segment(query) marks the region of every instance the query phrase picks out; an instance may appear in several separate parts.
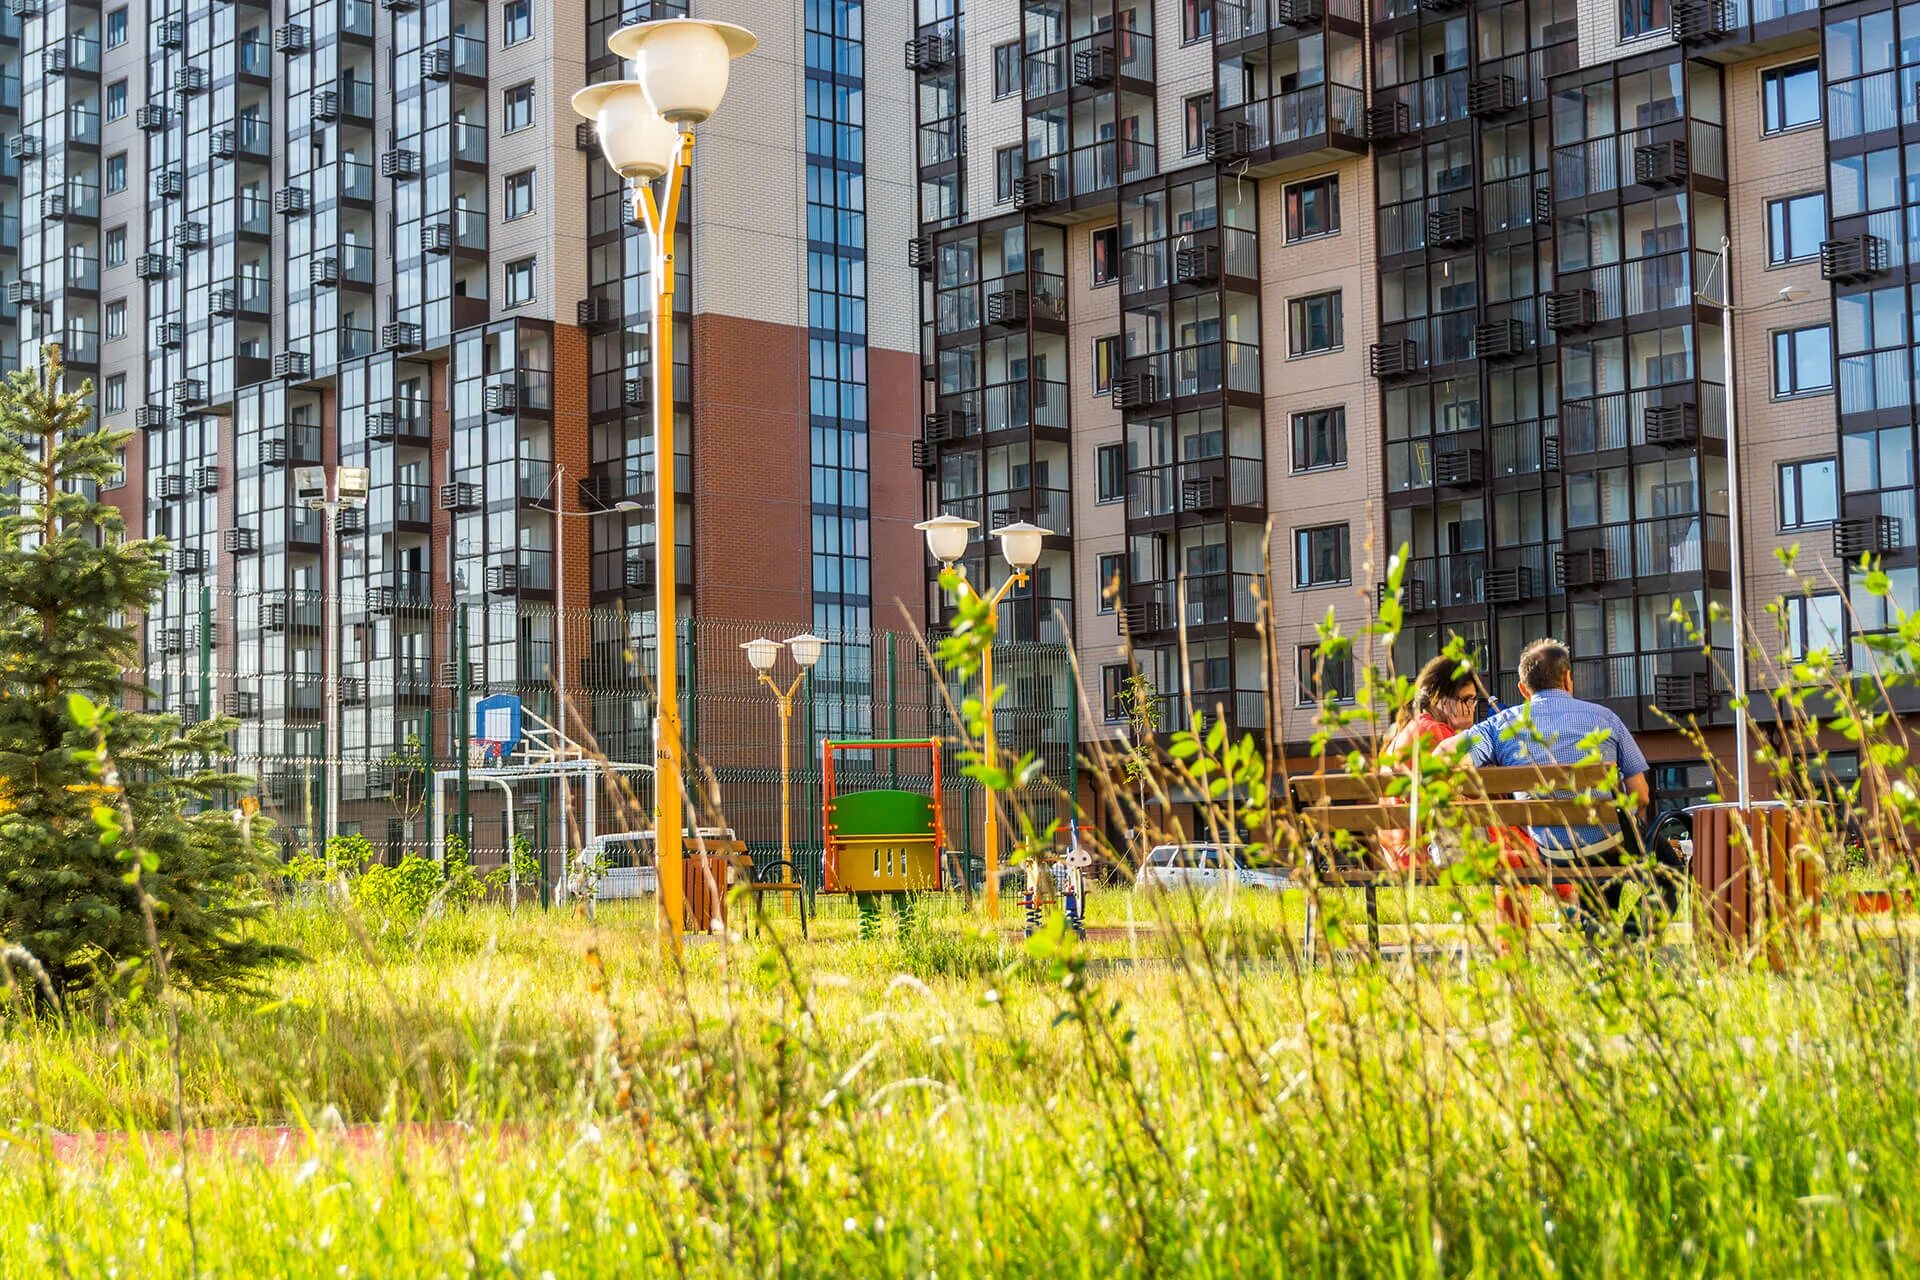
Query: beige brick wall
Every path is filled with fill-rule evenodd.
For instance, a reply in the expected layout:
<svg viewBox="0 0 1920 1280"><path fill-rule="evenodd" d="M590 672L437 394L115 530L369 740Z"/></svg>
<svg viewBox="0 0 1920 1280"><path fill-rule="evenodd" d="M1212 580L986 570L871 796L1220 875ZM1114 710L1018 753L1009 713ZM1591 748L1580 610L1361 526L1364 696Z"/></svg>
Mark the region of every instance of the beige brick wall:
<svg viewBox="0 0 1920 1280"><path fill-rule="evenodd" d="M1331 606L1348 634L1357 633L1369 618L1368 594L1385 567L1374 545L1384 536L1379 496L1383 490L1376 388L1366 373L1367 349L1377 335L1373 180L1370 160L1349 158L1320 169L1260 183L1262 302L1262 333L1269 512L1272 531L1270 551L1275 579L1275 641L1283 656L1279 703L1285 710L1285 739L1298 740L1310 734L1313 708L1298 708L1292 656L1296 645L1314 643L1316 627ZM1343 522L1351 526L1352 586L1294 590L1294 529ZM1348 462L1344 468L1295 476L1291 469L1291 414L1335 405L1346 407ZM1286 186L1319 172L1336 172L1340 180L1340 232L1291 245L1285 242L1284 190ZM1343 346L1338 352L1295 359L1288 358L1288 299L1336 289L1343 293Z"/></svg>
<svg viewBox="0 0 1920 1280"><path fill-rule="evenodd" d="M1100 446L1124 442L1122 420L1109 395L1094 395L1092 348L1097 337L1121 333L1119 284L1092 287L1090 242L1094 231L1113 224L1098 220L1068 229L1068 294L1074 538L1075 638L1093 716L1083 716L1082 737L1089 740L1111 734L1113 728L1102 721L1099 706L1099 667L1121 659L1121 641L1117 614L1099 612L1104 586L1098 572L1099 556L1125 552L1125 502L1098 504L1096 457Z"/></svg>
<svg viewBox="0 0 1920 1280"><path fill-rule="evenodd" d="M1767 201L1823 189L1825 182L1824 134L1818 127L1763 137L1759 75L1766 67L1815 55L1819 47L1811 40L1802 46L1729 68L1726 76L1733 299L1740 311L1734 328L1742 506L1746 552L1749 625L1770 655L1779 648L1776 622L1765 606L1777 598L1802 590L1784 573L1775 554L1782 547L1799 544L1798 572L1822 582L1836 567L1825 528L1782 531L1777 468L1782 462L1833 455L1836 447L1837 404L1833 393L1775 401L1772 396L1772 339L1778 330L1830 322L1832 292L1820 276L1817 259L1769 268ZM1805 297L1789 304L1774 300L1786 285L1805 289ZM1702 356L1717 365L1718 352Z"/></svg>

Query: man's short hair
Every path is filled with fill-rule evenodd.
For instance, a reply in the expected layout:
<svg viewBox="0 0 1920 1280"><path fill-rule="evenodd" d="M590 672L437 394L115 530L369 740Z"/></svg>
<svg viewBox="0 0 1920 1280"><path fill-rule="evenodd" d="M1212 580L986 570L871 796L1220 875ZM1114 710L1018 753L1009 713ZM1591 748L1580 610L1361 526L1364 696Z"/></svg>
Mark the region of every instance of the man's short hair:
<svg viewBox="0 0 1920 1280"><path fill-rule="evenodd" d="M1518 661L1518 681L1533 692L1564 687L1571 670L1571 652L1562 642L1548 638L1536 641L1524 650Z"/></svg>

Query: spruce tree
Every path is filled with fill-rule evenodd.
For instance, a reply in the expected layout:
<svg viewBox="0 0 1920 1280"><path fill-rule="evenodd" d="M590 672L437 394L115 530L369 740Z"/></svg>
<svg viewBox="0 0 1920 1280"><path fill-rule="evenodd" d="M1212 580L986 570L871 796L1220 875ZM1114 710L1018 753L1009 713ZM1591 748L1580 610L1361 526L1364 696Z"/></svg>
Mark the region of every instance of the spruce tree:
<svg viewBox="0 0 1920 1280"><path fill-rule="evenodd" d="M292 953L260 940L246 925L263 909L261 848L249 846L219 798L244 791L247 781L207 765L227 755L232 721L210 720L183 730L177 717L140 712L128 705L143 691L126 677L140 661L134 621L150 607L167 578L164 543L128 537L118 511L97 499L97 486L111 481L128 434L93 430L87 401L92 387L63 391L56 351L47 350L38 369L14 371L0 383L0 761L0 939L31 952L63 999L143 986L154 963L140 894L147 895L171 983L202 988L245 986L262 965Z"/></svg>

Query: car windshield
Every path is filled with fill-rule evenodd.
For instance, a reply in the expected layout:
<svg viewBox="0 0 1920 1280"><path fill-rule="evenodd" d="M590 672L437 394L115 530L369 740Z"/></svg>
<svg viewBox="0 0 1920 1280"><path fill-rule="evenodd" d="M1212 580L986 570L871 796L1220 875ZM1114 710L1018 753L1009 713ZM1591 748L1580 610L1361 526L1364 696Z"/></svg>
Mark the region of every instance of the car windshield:
<svg viewBox="0 0 1920 1280"><path fill-rule="evenodd" d="M1150 851L1147 862L1151 866L1164 866L1169 865L1174 861L1175 849L1171 846L1160 846Z"/></svg>

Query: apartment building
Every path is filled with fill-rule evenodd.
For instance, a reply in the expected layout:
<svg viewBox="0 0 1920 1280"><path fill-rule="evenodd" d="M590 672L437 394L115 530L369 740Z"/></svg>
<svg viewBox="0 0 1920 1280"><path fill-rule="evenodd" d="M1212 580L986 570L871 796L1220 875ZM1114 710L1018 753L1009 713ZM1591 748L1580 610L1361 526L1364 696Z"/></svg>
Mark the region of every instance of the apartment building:
<svg viewBox="0 0 1920 1280"><path fill-rule="evenodd" d="M457 756L462 702L507 690L555 721L558 683L608 755L650 760L649 666L656 570L652 504L678 504L683 613L841 635L899 619L893 601L922 599L918 486L904 456L917 423L913 271L897 251L867 257L869 224L897 246L913 227L909 80L889 55L886 76L866 82L866 46L896 50L913 34L909 14L858 0L694 0L695 14L750 26L760 48L737 66L726 108L701 129L679 265L676 395L680 492L657 495L652 483L649 250L626 196L568 101L581 85L623 74L605 39L620 26L687 13L686 3L423 0L12 0L0 13L0 275L6 283L0 337L11 365L56 342L73 380L92 379L103 425L136 429L115 500L135 528L170 539L172 579L146 622L147 677L157 705L189 717L236 715L238 756L297 839L324 813L319 759L344 757L343 827L417 841L422 768ZM367 467L370 499L329 528L293 497L295 469ZM328 663L338 662L338 741L325 741ZM821 679L863 680L830 652Z"/></svg>
<svg viewBox="0 0 1920 1280"><path fill-rule="evenodd" d="M1190 703L1257 729L1274 694L1288 747L1303 748L1320 694L1351 689L1352 669L1312 657L1325 619L1359 636L1399 547L1407 547L1398 667L1407 671L1458 634L1477 651L1507 700L1525 643L1555 633L1574 647L1579 691L1616 708L1660 762L1656 784L1671 799L1708 790L1712 776L1667 717L1696 718L1716 742L1732 720L1730 483L1739 483L1748 621L1776 657L1847 637L1847 563L1883 555L1899 606L1915 605L1913 344L1907 290L1920 160L1901 132L1920 122L1920 28L1886 2L1816 5L1800 0L923 0L904 60L918 81L919 231L905 251L922 276L924 416L913 454L934 507L995 524L1026 517L1057 531L1010 624L1021 635L1072 626L1082 668L1102 682L1084 734L1115 734L1128 671L1145 672L1175 722ZM1254 587L1270 573L1276 636L1263 644ZM1887 625L1886 603L1857 589L1858 629ZM1798 544L1797 573L1823 584L1809 597L1789 579L1775 552ZM1728 369L1721 302L1730 283L1734 342ZM1736 397L1737 457L1728 466L1728 395ZM973 572L997 572L983 544Z"/></svg>

